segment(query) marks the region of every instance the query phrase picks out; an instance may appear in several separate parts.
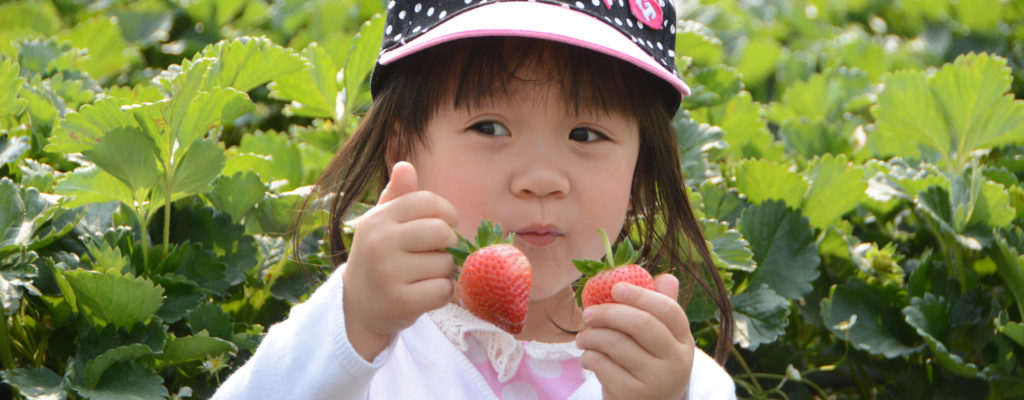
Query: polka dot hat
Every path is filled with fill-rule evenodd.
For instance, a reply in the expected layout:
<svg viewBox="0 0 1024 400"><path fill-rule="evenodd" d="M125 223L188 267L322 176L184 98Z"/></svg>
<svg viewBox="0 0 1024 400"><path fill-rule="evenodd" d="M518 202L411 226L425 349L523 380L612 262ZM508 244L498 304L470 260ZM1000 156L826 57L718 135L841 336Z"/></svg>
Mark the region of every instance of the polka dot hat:
<svg viewBox="0 0 1024 400"><path fill-rule="evenodd" d="M675 65L675 13L673 0L388 0L386 22L381 50L374 72L371 76L371 92L376 94L380 85L380 68L406 56L442 43L464 38L491 36L515 36L552 40L593 50L627 61L660 78L681 94L674 102L673 110L682 97L689 94L689 88L680 78Z"/></svg>

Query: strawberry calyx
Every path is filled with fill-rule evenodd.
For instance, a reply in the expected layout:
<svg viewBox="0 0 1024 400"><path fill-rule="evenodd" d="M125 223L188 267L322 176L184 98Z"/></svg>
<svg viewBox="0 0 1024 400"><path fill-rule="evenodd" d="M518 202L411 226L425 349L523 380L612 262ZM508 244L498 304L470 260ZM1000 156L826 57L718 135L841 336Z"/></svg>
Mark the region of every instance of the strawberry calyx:
<svg viewBox="0 0 1024 400"><path fill-rule="evenodd" d="M581 272L582 276L577 280L575 290L575 295L578 305L582 306L582 292L587 281L591 278L605 271L610 271L624 265L634 264L639 257L639 253L635 251L634 247L629 239L625 238L622 243L613 250L607 234L603 229L599 229L599 233L602 239L606 254L602 260L574 259L572 261L577 270Z"/></svg>
<svg viewBox="0 0 1024 400"><path fill-rule="evenodd" d="M482 248L497 244L513 244L515 233L509 233L505 238L501 225L493 223L483 218L478 228L474 240L470 240L456 232L458 239L458 245L454 247L447 247L446 249L453 257L456 265L462 266L465 260L469 255Z"/></svg>

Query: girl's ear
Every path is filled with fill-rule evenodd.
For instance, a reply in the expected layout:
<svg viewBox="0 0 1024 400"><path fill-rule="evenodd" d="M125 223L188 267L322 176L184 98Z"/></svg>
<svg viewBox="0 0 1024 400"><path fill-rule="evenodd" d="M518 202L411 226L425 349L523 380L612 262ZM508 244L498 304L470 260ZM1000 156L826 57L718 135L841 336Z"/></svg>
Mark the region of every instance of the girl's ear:
<svg viewBox="0 0 1024 400"><path fill-rule="evenodd" d="M397 162L407 160L408 156L408 145L402 134L399 134L400 131L397 125L392 127L391 131L386 133L388 135L386 141L385 158L388 168L389 172Z"/></svg>

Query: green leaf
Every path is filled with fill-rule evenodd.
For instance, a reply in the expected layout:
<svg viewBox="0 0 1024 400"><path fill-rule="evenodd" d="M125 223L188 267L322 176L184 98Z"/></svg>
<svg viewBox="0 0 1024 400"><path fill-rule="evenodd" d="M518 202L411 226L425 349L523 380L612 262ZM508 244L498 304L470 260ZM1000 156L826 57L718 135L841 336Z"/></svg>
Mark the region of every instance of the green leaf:
<svg viewBox="0 0 1024 400"><path fill-rule="evenodd" d="M997 272L1011 293L1020 312L1024 314L1024 257L1021 256L1019 249L1015 249L1007 243L1007 239L1000 234L996 233L995 245L988 248L987 253L995 263Z"/></svg>
<svg viewBox="0 0 1024 400"><path fill-rule="evenodd" d="M208 89L218 86L233 88L240 92L247 92L258 86L287 75L301 71L303 67L303 59L291 49L273 43L270 39L263 37L242 36L231 40L224 40L203 49L199 56L217 59L209 71L204 88Z"/></svg>
<svg viewBox="0 0 1024 400"><path fill-rule="evenodd" d="M231 176L221 176L214 184L214 190L205 194L216 209L231 216L234 223L239 223L246 214L255 207L258 202L265 197L266 187L260 180L257 174L251 171L237 172Z"/></svg>
<svg viewBox="0 0 1024 400"><path fill-rule="evenodd" d="M210 140L200 140L193 143L181 160L177 167L171 183L172 193L181 193L188 195L203 193L213 188L209 185L220 175L225 163L224 151L216 141Z"/></svg>
<svg viewBox="0 0 1024 400"><path fill-rule="evenodd" d="M251 101L246 94L234 89L217 87L204 92L199 92L192 96L183 91L174 97L165 113L170 125L170 136L166 141L168 149L174 149L172 163L177 164L188 151L190 147L216 126L222 124L225 119L229 121L239 116L241 112L252 107ZM177 149L169 143L177 143Z"/></svg>
<svg viewBox="0 0 1024 400"><path fill-rule="evenodd" d="M16 162L25 152L31 149L30 137L26 136L12 136L6 135L1 137L0 138L0 165Z"/></svg>
<svg viewBox="0 0 1024 400"><path fill-rule="evenodd" d="M51 370L42 366L41 368L17 368L12 370L0 371L0 376L3 380L18 390L20 394L30 400L63 400L67 398L63 379Z"/></svg>
<svg viewBox="0 0 1024 400"><path fill-rule="evenodd" d="M208 332L211 336L229 340L232 335L231 317L223 311L219 305L209 303L200 306L196 309L189 312L187 318L189 328L194 335L204 331Z"/></svg>
<svg viewBox="0 0 1024 400"><path fill-rule="evenodd" d="M381 41L383 40L385 18L378 14L372 17L361 25L355 37L344 66L343 82L344 94L344 112L347 116L361 104L355 104L359 97L363 83L369 75L375 65Z"/></svg>
<svg viewBox="0 0 1024 400"><path fill-rule="evenodd" d="M730 228L728 222L705 219L700 220L705 237L708 242L714 262L720 268L728 270L737 270L749 272L753 272L756 268L750 246L739 231Z"/></svg>
<svg viewBox="0 0 1024 400"><path fill-rule="evenodd" d="M680 55L688 57L692 59L695 66L704 67L715 65L722 62L724 50L722 41L714 35L713 31L699 22L692 20L684 20L680 19L677 30L675 52Z"/></svg>
<svg viewBox="0 0 1024 400"><path fill-rule="evenodd" d="M141 343L137 343L129 345L120 346L107 351L95 358L88 361L84 370L83 381L86 386L91 389L95 388L106 370L117 363L125 361L132 361L138 358L156 354L149 346Z"/></svg>
<svg viewBox="0 0 1024 400"><path fill-rule="evenodd" d="M1019 346L1024 347L1024 324L1019 323L1015 322L1009 322L1004 325L999 324L997 319L997 330L1011 339L1019 345Z"/></svg>
<svg viewBox="0 0 1024 400"><path fill-rule="evenodd" d="M20 68L18 64L12 60L8 59L0 59L0 116L5 116L0 120L0 124L6 124L6 116L15 116L20 115L27 105L27 100L19 98L18 94L25 80L19 76Z"/></svg>
<svg viewBox="0 0 1024 400"><path fill-rule="evenodd" d="M964 27L970 31L993 31L997 29L999 25L1001 15L1007 11L1002 9L1003 2L996 0L974 0L970 2L956 2L952 3L957 17L957 21Z"/></svg>
<svg viewBox="0 0 1024 400"><path fill-rule="evenodd" d="M899 292L899 288L877 285L870 285L858 280L854 280L841 284L832 286L829 296L821 301L821 315L826 326L836 337L849 342L856 348L874 354L892 358L919 352L925 344L914 344L914 333L904 320L900 310L905 303Z"/></svg>
<svg viewBox="0 0 1024 400"><path fill-rule="evenodd" d="M812 290L811 283L818 277L820 260L814 236L806 218L777 201L772 201L748 207L739 221L739 228L750 245L757 268L751 276L749 287L757 288L764 284L779 294L789 299L800 299Z"/></svg>
<svg viewBox="0 0 1024 400"><path fill-rule="evenodd" d="M1004 59L984 54L971 54L959 56L953 63L946 65L931 77L927 77L924 72L899 72L888 76L877 107L872 110L878 122L877 136L882 140L874 147L878 155L888 154L913 158L920 157L928 161L960 169L973 157L975 152L1007 145L1024 143L1024 101L1015 100L1008 93L1012 77ZM882 146L890 146L891 150L882 150Z"/></svg>
<svg viewBox="0 0 1024 400"><path fill-rule="evenodd" d="M687 81L691 90L691 94L685 97L682 102L682 108L689 109L712 106L724 103L733 97L743 89L743 85L740 74L732 67L721 65L716 65L710 67L698 69Z"/></svg>
<svg viewBox="0 0 1024 400"><path fill-rule="evenodd" d="M730 64L735 66L742 75L744 84L748 86L758 85L774 73L777 62L782 55L783 49L776 39L769 35L758 35L751 38L732 57Z"/></svg>
<svg viewBox="0 0 1024 400"><path fill-rule="evenodd" d="M6 177L2 177L0 181L0 258L18 249L25 250L32 248L34 243L40 240L36 230L65 210L57 206L55 199L50 196L42 194L35 188L24 188Z"/></svg>
<svg viewBox="0 0 1024 400"><path fill-rule="evenodd" d="M706 180L700 187L701 206L706 217L728 222L731 226L735 224L746 205L742 199L740 199L737 191L720 184L716 184Z"/></svg>
<svg viewBox="0 0 1024 400"><path fill-rule="evenodd" d="M59 71L73 70L77 54L69 43L51 38L45 39L34 39L19 41L16 45L18 49L18 62L22 68L21 74L26 77L36 75L45 77Z"/></svg>
<svg viewBox="0 0 1024 400"><path fill-rule="evenodd" d="M150 368L141 364L124 362L116 364L109 368L94 388L75 386L76 392L82 396L94 399L117 400L165 399L169 397L167 390L163 384L163 379Z"/></svg>
<svg viewBox="0 0 1024 400"><path fill-rule="evenodd" d="M752 351L757 349L759 345L775 342L780 337L785 334L785 329L788 324L790 301L766 287L759 288L734 295L731 299L735 321L737 342L742 347Z"/></svg>
<svg viewBox="0 0 1024 400"><path fill-rule="evenodd" d="M336 118L336 105L338 98L338 84L337 79L338 67L325 48L318 45L314 42L300 53L305 61L303 69L299 72L283 76L268 85L271 90L270 96L292 102L286 107L285 112L304 117L319 118Z"/></svg>
<svg viewBox="0 0 1024 400"><path fill-rule="evenodd" d="M122 8L108 11L110 15L117 17L119 27L123 36L128 42L141 47L147 47L158 42L167 41L173 22L173 12L165 8L162 3L139 1L125 4L126 8Z"/></svg>
<svg viewBox="0 0 1024 400"><path fill-rule="evenodd" d="M175 323L185 317L190 310L196 308L206 300L207 296L199 290L199 285L195 282L185 276L171 273L156 275L150 275L152 280L164 288L165 298L160 308L156 314L164 323L171 324Z"/></svg>
<svg viewBox="0 0 1024 400"><path fill-rule="evenodd" d="M178 0L174 2L179 4L192 18L210 27L222 27L235 18L244 7L247 1L242 0L221 1L207 0L196 0L186 1Z"/></svg>
<svg viewBox="0 0 1024 400"><path fill-rule="evenodd" d="M702 121L718 125L726 133L724 138L729 147L724 151L737 160L745 158L762 158L774 161L779 161L783 159L784 148L774 138L762 116L762 106L753 100L750 93L746 91L741 91L726 103L709 109L709 121Z"/></svg>
<svg viewBox="0 0 1024 400"><path fill-rule="evenodd" d="M950 352L941 340L946 337L952 328L950 316L951 310L945 299L941 297L937 297L931 293L926 293L924 298L916 297L911 300L911 304L903 309L906 321L927 343L939 365L960 376L971 378L987 378L990 374L989 370L982 371L975 364L966 362L960 356Z"/></svg>
<svg viewBox="0 0 1024 400"><path fill-rule="evenodd" d="M49 152L60 153L70 153L81 152L90 149L98 143L106 133L118 129L140 129L132 113L122 111L122 99L101 99L92 104L85 105L77 112L69 113L58 125L44 150Z"/></svg>
<svg viewBox="0 0 1024 400"><path fill-rule="evenodd" d="M45 2L18 1L14 2L6 2L0 5L0 25L6 30L26 29L44 36L49 36L55 34L62 26L60 16L56 8L53 3Z"/></svg>
<svg viewBox="0 0 1024 400"><path fill-rule="evenodd" d="M175 364L205 359L225 353L238 351L237 346L231 342L220 338L207 336L205 332L191 336L176 337L169 340L164 350L162 361L167 364Z"/></svg>
<svg viewBox="0 0 1024 400"><path fill-rule="evenodd" d="M805 117L789 119L783 121L779 129L779 135L783 138L787 148L803 159L810 159L817 156L823 156L827 154L844 154L852 152L854 148L854 139L845 133L841 125L811 120Z"/></svg>
<svg viewBox="0 0 1024 400"><path fill-rule="evenodd" d="M239 153L248 155L248 157L232 157L226 163L223 173L227 175L232 175L240 171L255 170L259 175L261 180L265 183L281 180L288 181L279 188L285 190L293 189L303 184L303 162L297 144L290 140L286 135L274 132L257 132L253 134L244 136L238 147Z"/></svg>
<svg viewBox="0 0 1024 400"><path fill-rule="evenodd" d="M105 16L98 16L75 24L70 32L58 37L68 40L75 48L86 49L86 56L78 59L78 66L94 78L101 80L127 69L134 62L140 58L138 50L134 48L129 48L122 36L118 24L119 20Z"/></svg>
<svg viewBox="0 0 1024 400"><path fill-rule="evenodd" d="M705 181L710 170L718 166L708 163L707 152L712 149L723 149L728 146L722 139L723 131L717 127L690 119L688 113L682 112L673 119L673 124L679 149L681 167L688 182L693 183Z"/></svg>
<svg viewBox="0 0 1024 400"><path fill-rule="evenodd" d="M134 198L132 190L123 182L94 165L77 168L60 180L55 188L55 192L59 194L74 197L64 206L69 207L75 207L87 204L117 201L127 205L134 205Z"/></svg>
<svg viewBox="0 0 1024 400"><path fill-rule="evenodd" d="M808 217L812 226L819 229L824 229L830 226L842 216L851 211L859 204L866 195L867 183L862 169L851 164L844 154L834 158L831 154L823 157L814 159L806 172L806 176L810 184L810 191L805 199L801 208L804 215Z"/></svg>
<svg viewBox="0 0 1024 400"><path fill-rule="evenodd" d="M759 204L768 200L781 200L788 206L795 209L799 208L808 190L808 185L801 175L791 170L791 166L758 159L749 159L741 161L735 165L735 170L734 174L736 186L740 193L746 195L749 201L754 204Z"/></svg>
<svg viewBox="0 0 1024 400"><path fill-rule="evenodd" d="M157 165L157 148L151 137L136 128L119 127L109 131L90 149L82 153L104 171L112 175L127 185L132 192L151 188L156 182L160 175L160 171Z"/></svg>
<svg viewBox="0 0 1024 400"><path fill-rule="evenodd" d="M129 275L107 274L79 269L64 272L63 274L73 290L79 304L89 311L103 323L118 326L127 326L144 321L153 316L160 307L162 302L163 289L144 278L134 278Z"/></svg>

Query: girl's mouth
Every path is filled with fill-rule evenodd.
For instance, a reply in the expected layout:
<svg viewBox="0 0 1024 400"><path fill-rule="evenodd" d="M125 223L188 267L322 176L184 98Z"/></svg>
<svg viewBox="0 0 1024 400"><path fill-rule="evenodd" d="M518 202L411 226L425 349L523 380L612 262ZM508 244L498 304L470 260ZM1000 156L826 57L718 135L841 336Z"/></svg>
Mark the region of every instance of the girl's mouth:
<svg viewBox="0 0 1024 400"><path fill-rule="evenodd" d="M550 227L531 227L526 229L520 230L515 232L516 241L521 241L534 247L541 248L549 246L555 243L564 234Z"/></svg>

